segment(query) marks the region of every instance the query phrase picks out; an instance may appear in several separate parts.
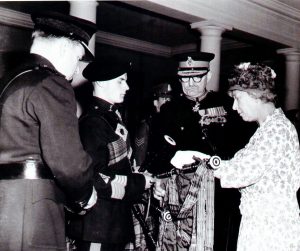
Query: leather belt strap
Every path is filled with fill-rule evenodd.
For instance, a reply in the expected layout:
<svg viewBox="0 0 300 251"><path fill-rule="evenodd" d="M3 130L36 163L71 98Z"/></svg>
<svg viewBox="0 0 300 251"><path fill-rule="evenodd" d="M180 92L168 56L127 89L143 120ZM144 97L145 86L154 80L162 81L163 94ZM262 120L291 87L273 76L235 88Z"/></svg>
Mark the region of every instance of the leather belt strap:
<svg viewBox="0 0 300 251"><path fill-rule="evenodd" d="M46 167L41 163L34 160L27 160L23 162L10 163L0 164L0 180L21 179L53 179L53 174L52 174L50 169Z"/></svg>

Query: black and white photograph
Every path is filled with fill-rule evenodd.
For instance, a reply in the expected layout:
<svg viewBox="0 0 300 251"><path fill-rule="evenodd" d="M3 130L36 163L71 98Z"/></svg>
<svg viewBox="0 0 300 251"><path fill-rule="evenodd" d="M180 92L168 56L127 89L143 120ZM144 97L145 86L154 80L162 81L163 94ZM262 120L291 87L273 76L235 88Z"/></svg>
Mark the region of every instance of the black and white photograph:
<svg viewBox="0 0 300 251"><path fill-rule="evenodd" d="M300 251L300 0L140 0L0 1L0 251Z"/></svg>

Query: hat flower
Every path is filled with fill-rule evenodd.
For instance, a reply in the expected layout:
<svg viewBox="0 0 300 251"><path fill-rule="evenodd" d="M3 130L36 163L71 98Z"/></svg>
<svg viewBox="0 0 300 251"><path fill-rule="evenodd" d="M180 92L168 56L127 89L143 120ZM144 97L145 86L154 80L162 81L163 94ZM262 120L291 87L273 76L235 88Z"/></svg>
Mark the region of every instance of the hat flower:
<svg viewBox="0 0 300 251"><path fill-rule="evenodd" d="M238 69L245 70L247 70L250 64L250 62L246 62L248 63L240 63L242 64L238 65Z"/></svg>
<svg viewBox="0 0 300 251"><path fill-rule="evenodd" d="M271 78L274 79L275 79L277 75L276 74L274 70L272 68L271 70Z"/></svg>

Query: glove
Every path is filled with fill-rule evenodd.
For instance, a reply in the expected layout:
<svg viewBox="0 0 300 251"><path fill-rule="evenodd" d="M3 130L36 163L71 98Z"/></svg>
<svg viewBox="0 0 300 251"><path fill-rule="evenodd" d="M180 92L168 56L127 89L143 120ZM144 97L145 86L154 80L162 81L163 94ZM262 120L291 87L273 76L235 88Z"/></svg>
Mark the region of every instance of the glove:
<svg viewBox="0 0 300 251"><path fill-rule="evenodd" d="M93 190L90 198L88 202L84 201L85 202L80 202L68 201L65 206L66 209L71 212L77 214L82 215L86 214L86 211L95 205L97 201L97 193L94 187L93 186Z"/></svg>
<svg viewBox="0 0 300 251"><path fill-rule="evenodd" d="M171 160L170 163L175 167L178 169L182 169L184 165L189 165L195 162L195 157L203 160L204 159L208 159L212 156L196 151L191 151L188 150L184 151L177 151L174 156Z"/></svg>

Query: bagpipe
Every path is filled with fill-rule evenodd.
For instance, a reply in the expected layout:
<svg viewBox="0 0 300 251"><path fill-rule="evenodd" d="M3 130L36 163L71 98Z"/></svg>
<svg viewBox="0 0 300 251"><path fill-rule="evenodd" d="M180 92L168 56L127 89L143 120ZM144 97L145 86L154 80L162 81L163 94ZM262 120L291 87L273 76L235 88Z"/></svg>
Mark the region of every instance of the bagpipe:
<svg viewBox="0 0 300 251"><path fill-rule="evenodd" d="M173 157L177 151L181 150L177 143L172 136L168 135L160 136L159 144L155 150L151 152L147 159L144 162L139 169L139 172L143 172L146 170L150 170L152 166L161 165L161 163L168 165ZM208 128L204 126L201 130L202 139L204 139L214 155L215 156L208 156L206 160L208 163L208 167L212 167L217 166L221 159L217 155L216 157L217 152L217 148L215 144L211 140L208 133ZM187 173L192 172L196 170L199 163L198 164L196 160L195 163L190 164L184 166L182 172ZM178 173L178 170L172 168L168 173L164 173L156 174L157 178L165 178L163 176L170 177L170 175Z"/></svg>
<svg viewBox="0 0 300 251"><path fill-rule="evenodd" d="M195 155L194 162L190 164L185 164L181 166L183 167L174 167L169 171L163 173L157 174L154 177L158 179L161 179L170 177L175 174L186 173L193 173L197 169L200 164L205 164L207 168L212 169L217 169L220 164L221 160L219 156L213 155L215 156L211 156L204 154L202 154L203 158L198 158ZM151 165L152 163L156 161L160 158L168 159L169 162L180 149L177 146L176 142L172 137L168 135L164 135L164 140L163 145L160 152L156 154L149 160L147 165L143 165L139 170L141 172L147 170L147 166ZM207 133L204 129L203 131L203 135L204 134L206 138L208 138Z"/></svg>
<svg viewBox="0 0 300 251"><path fill-rule="evenodd" d="M140 224L144 234L147 247L149 251L155 251L157 247L157 245L151 229L145 220L144 215L139 205L139 204L143 204L146 208L148 206L164 220L164 221L169 222L173 220L170 211L163 208L152 203L151 202L150 204L148 199L143 197L144 198L140 199L138 204L134 204L132 208L133 213Z"/></svg>
<svg viewBox="0 0 300 251"><path fill-rule="evenodd" d="M195 162L191 163L193 164L189 164L183 165L180 169L176 167L172 168L170 171L153 176L158 179L161 179L170 177L175 174L177 175L183 173L192 173L196 171L200 164L201 165L205 165L206 168L211 169L217 169L221 162L221 158L218 156L211 156L210 158L201 160L202 159L198 159L195 155Z"/></svg>
<svg viewBox="0 0 300 251"><path fill-rule="evenodd" d="M158 163L168 163L169 161L174 155L177 149L177 146L175 140L171 137L167 135L164 135L162 140L160 137L158 149L155 149L155 152L151 152L150 156L146 158L146 159L139 169L139 172L144 172L145 170L149 170L150 168Z"/></svg>
<svg viewBox="0 0 300 251"><path fill-rule="evenodd" d="M193 157L193 162L189 164L184 164L181 166L175 165L171 162L174 167L169 171L154 175L154 178L159 179L163 179L171 177L174 175L177 175L190 173L194 173L200 165L205 167L208 169L217 169L221 162L220 156L211 156L203 154L204 158ZM133 211L141 226L144 234L147 245L150 251L154 251L156 249L157 245L149 227L144 219L143 214L138 204L133 206ZM155 205L145 198L143 198L138 202L150 208L160 215L163 221L168 222L174 220L172 214L168 209ZM175 157L178 151L175 140L171 137L165 134L164 138L166 143L161 153L156 155L155 158L157 158L162 155L169 157L169 161L175 154ZM190 157L193 153L193 151L190 151ZM155 161L155 159L152 160Z"/></svg>

